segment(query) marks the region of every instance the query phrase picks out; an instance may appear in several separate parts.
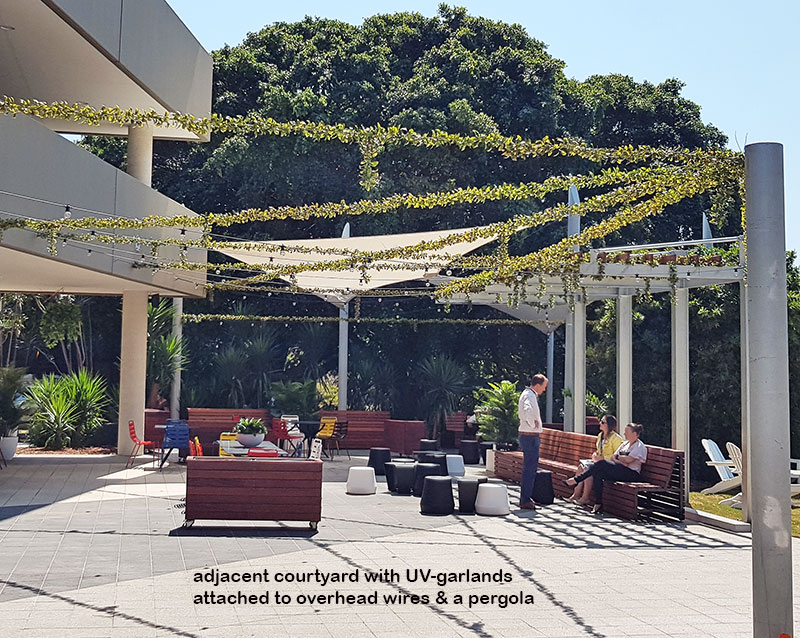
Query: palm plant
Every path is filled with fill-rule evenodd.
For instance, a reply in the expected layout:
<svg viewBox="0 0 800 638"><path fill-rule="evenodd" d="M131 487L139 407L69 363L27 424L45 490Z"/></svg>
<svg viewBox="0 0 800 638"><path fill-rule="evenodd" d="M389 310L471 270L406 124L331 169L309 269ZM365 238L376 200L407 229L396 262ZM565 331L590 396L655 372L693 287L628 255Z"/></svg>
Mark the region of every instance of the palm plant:
<svg viewBox="0 0 800 638"><path fill-rule="evenodd" d="M311 379L304 382L272 382L270 389L277 409L286 414L297 414L301 420L309 420L319 409L320 399L318 395L315 380Z"/></svg>
<svg viewBox="0 0 800 638"><path fill-rule="evenodd" d="M30 439L33 444L53 450L60 449L72 445L77 415L76 406L70 402L67 396L57 393L39 397L36 404L36 411L33 415L30 433Z"/></svg>
<svg viewBox="0 0 800 638"><path fill-rule="evenodd" d="M183 340L172 335L163 335L149 341L148 345L147 378L147 384L150 389L147 403L149 408L158 408L161 402L160 397L168 393L173 381L174 374L185 369L188 358L185 353Z"/></svg>
<svg viewBox="0 0 800 638"><path fill-rule="evenodd" d="M108 405L108 395L105 379L83 369L76 373L62 377L51 374L45 376L31 384L26 393L26 403L33 413L31 429L29 434L32 445L55 449L66 446L77 447L104 422L104 411Z"/></svg>
<svg viewBox="0 0 800 638"><path fill-rule="evenodd" d="M25 419L26 413L25 407L19 403L18 398L24 387L25 368L5 367L0 369L0 437L12 436Z"/></svg>
<svg viewBox="0 0 800 638"><path fill-rule="evenodd" d="M223 407L242 407L244 403L244 384L249 374L249 367L246 353L240 349L230 346L220 351L215 357L214 364L219 381L222 401L228 404Z"/></svg>
<svg viewBox="0 0 800 638"><path fill-rule="evenodd" d="M481 388L475 391L476 411L480 434L483 439L489 441L494 441L502 445L511 443L516 439L519 425L518 408L519 394L516 385L503 379L499 384L491 382L487 388Z"/></svg>
<svg viewBox="0 0 800 638"><path fill-rule="evenodd" d="M254 397L254 404L258 409L269 402L269 393L270 375L279 345L277 332L273 330L266 330L247 344L248 362L251 373L251 386Z"/></svg>
<svg viewBox="0 0 800 638"><path fill-rule="evenodd" d="M85 439L89 436L103 424L105 411L109 402L107 386L106 382L100 375L91 373L84 368L75 373L61 378L60 383L62 392L67 399L75 408L75 433L72 439L72 446L77 447L83 444Z"/></svg>
<svg viewBox="0 0 800 638"><path fill-rule="evenodd" d="M458 404L467 388L465 371L455 360L445 355L430 355L420 364L418 368L420 392L419 402L433 439L438 437L440 432L444 427L445 417L455 411Z"/></svg>

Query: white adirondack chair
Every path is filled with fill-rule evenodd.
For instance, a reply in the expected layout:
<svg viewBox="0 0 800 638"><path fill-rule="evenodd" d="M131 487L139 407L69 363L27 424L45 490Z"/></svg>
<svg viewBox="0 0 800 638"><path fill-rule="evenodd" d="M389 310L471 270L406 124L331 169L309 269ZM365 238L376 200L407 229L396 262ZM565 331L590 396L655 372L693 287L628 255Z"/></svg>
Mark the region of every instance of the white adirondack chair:
<svg viewBox="0 0 800 638"><path fill-rule="evenodd" d="M741 476L743 472L742 453L739 447L729 441L726 446L737 473ZM800 495L800 470L789 469L789 477L791 493L791 497ZM740 492L731 498L720 501L720 505L727 505L739 509L741 508L742 498L742 493ZM791 459L792 463L796 463L796 459Z"/></svg>
<svg viewBox="0 0 800 638"><path fill-rule="evenodd" d="M717 471L720 478L719 482L712 486L702 490L702 494L712 494L733 491L741 488L741 475L735 473L735 466L732 460L725 459L719 447L716 442L710 439L702 439L701 442L710 460L705 463L710 466L714 467Z"/></svg>

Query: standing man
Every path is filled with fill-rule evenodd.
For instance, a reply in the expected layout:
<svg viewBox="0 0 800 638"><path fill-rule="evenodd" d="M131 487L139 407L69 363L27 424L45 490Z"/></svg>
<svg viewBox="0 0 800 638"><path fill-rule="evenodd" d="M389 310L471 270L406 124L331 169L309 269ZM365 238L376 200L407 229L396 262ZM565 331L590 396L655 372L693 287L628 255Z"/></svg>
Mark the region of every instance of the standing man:
<svg viewBox="0 0 800 638"><path fill-rule="evenodd" d="M519 508L535 511L536 507L532 498L534 485L539 462L540 442L540 435L543 427L537 398L546 391L548 384L548 378L541 374L536 374L532 378L528 387L524 389L519 398L518 412L520 421L519 430L519 445L524 457Z"/></svg>

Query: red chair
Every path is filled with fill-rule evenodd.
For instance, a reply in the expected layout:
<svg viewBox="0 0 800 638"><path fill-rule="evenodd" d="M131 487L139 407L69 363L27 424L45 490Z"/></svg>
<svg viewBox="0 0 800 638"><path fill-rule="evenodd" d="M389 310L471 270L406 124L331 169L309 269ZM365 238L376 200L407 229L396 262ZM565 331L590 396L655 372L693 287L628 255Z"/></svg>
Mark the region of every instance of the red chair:
<svg viewBox="0 0 800 638"><path fill-rule="evenodd" d="M250 457L278 457L279 453L277 449L275 449L249 448L247 456Z"/></svg>
<svg viewBox="0 0 800 638"><path fill-rule="evenodd" d="M281 419L274 424L272 430L272 434L276 442L276 444L280 446L280 441L286 441L289 451L291 455L297 455L298 447L297 441L302 441L304 437L302 435L292 435L289 431L287 423L285 420Z"/></svg>
<svg viewBox="0 0 800 638"><path fill-rule="evenodd" d="M134 445L132 452L125 467L127 468L132 467L134 459L142 449L149 449L154 452L155 449L159 447L157 442L139 440L136 433L134 421L130 420L129 423L129 431L130 437ZM155 452L153 455L153 463L155 464L156 457Z"/></svg>

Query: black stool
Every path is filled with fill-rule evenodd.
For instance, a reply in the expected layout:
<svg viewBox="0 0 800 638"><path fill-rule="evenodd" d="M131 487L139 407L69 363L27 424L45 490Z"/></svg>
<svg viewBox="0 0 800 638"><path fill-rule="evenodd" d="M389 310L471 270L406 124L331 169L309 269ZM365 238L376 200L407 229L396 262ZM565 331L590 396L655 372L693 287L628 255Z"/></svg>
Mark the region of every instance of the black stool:
<svg viewBox="0 0 800 638"><path fill-rule="evenodd" d="M463 513L470 513L474 512L479 484L488 482L484 476L477 478L459 478L457 481L459 505L459 511Z"/></svg>
<svg viewBox="0 0 800 638"><path fill-rule="evenodd" d="M448 515L453 513L454 509L454 504L452 490L452 485L449 477L439 476L425 476L420 505L421 513L433 515Z"/></svg>
<svg viewBox="0 0 800 638"><path fill-rule="evenodd" d="M486 463L487 449L494 449L494 442L480 442L480 449L481 463L485 465Z"/></svg>
<svg viewBox="0 0 800 638"><path fill-rule="evenodd" d="M396 463L392 462L386 462L384 465L384 473L386 477L386 481L387 487L390 492L396 492L395 483L395 471Z"/></svg>
<svg viewBox="0 0 800 638"><path fill-rule="evenodd" d="M376 475L385 475L384 463L391 461L391 452L389 448L370 448L369 460L368 461L368 466L374 468Z"/></svg>
<svg viewBox="0 0 800 638"><path fill-rule="evenodd" d="M413 495L418 497L422 495L422 491L424 486L424 480L426 476L440 476L440 465L436 463L417 463L414 481Z"/></svg>
<svg viewBox="0 0 800 638"><path fill-rule="evenodd" d="M390 492L396 492L395 469L398 464L406 464L404 465L413 464L413 461L400 459L396 459L393 461L384 463L385 474L387 486Z"/></svg>
<svg viewBox="0 0 800 638"><path fill-rule="evenodd" d="M554 502L554 491L552 483L552 475L551 471L545 470L537 470L532 497L536 504L549 505Z"/></svg>
<svg viewBox="0 0 800 638"><path fill-rule="evenodd" d="M437 440L431 439L420 439L420 451L434 451L439 449L439 445Z"/></svg>
<svg viewBox="0 0 800 638"><path fill-rule="evenodd" d="M448 470L447 468L446 453L442 452L429 452L427 454L428 458L425 462L438 464L440 466L439 473L442 476L449 476Z"/></svg>
<svg viewBox="0 0 800 638"><path fill-rule="evenodd" d="M480 461L480 448L478 440L461 440L459 450L465 464L478 464Z"/></svg>
<svg viewBox="0 0 800 638"><path fill-rule="evenodd" d="M416 463L401 463L395 464L394 473L394 486L397 494L408 495L412 494L416 472Z"/></svg>

